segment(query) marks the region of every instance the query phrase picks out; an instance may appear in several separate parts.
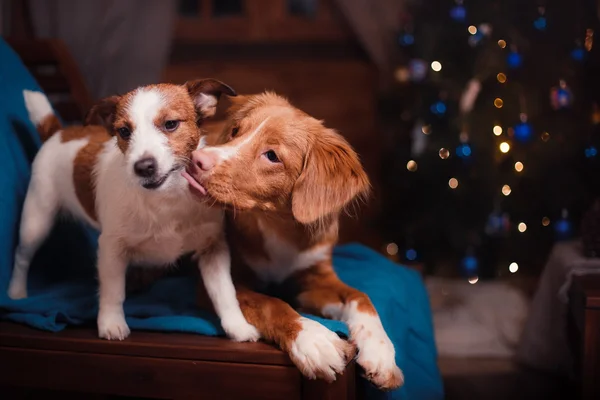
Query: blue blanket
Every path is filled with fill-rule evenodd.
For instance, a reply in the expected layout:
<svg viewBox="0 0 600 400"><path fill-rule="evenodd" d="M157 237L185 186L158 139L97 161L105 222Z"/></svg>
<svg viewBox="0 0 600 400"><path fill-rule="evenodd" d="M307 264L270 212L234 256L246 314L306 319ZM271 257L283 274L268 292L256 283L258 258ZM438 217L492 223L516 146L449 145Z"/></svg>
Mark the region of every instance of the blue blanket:
<svg viewBox="0 0 600 400"><path fill-rule="evenodd" d="M29 120L23 102L22 89L40 90L37 84L5 42L0 38L0 87L4 88L0 101L0 162L2 166L0 200L0 319L14 321L48 331L60 331L69 325L94 324L97 310L97 290L94 267L95 259L96 233L71 221L59 221L49 238L34 258L29 279L29 298L12 302L6 295L18 234L19 218L30 174L30 164L40 144L36 131ZM430 307L422 280L416 272L391 262L377 253L361 245L353 244L338 247L334 254L335 269L343 281L367 293L380 313L383 324L395 346L397 363L405 374L406 385L393 393L381 393L368 384L367 390L371 399L437 400L443 398L442 382L437 366ZM208 335L222 335L222 330L214 316L195 308L195 279L188 277L170 277L157 282L146 291L128 298L125 304L126 319L135 334L136 330L187 332ZM308 316L340 334L347 335L347 328L344 323Z"/></svg>

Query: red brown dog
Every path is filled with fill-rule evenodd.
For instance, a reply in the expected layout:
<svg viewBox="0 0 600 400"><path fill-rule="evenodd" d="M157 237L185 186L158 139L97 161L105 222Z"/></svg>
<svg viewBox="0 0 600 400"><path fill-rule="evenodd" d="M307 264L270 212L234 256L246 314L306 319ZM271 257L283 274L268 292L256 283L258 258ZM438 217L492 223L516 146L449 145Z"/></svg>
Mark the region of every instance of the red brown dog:
<svg viewBox="0 0 600 400"><path fill-rule="evenodd" d="M261 294L252 290L266 284L281 284L287 294L293 293L292 303L308 313L344 321L349 326L351 342L358 348L357 362L365 371L366 377L381 389L397 389L403 382L403 375L395 362L395 351L368 296L340 281L332 267L332 249L337 240L339 213L352 201L368 193L370 185L356 153L341 136L315 119L295 108L286 100L272 93L264 94L231 98L233 103L225 130L213 145L203 147L193 153L192 167L185 176L196 193L207 201L214 202L228 209L229 234L234 256L233 274L241 309L248 322L256 327L264 339L278 344L306 376L333 381L354 354L355 348L319 323L303 317L283 300ZM209 303L203 298L202 303L205 308Z"/></svg>

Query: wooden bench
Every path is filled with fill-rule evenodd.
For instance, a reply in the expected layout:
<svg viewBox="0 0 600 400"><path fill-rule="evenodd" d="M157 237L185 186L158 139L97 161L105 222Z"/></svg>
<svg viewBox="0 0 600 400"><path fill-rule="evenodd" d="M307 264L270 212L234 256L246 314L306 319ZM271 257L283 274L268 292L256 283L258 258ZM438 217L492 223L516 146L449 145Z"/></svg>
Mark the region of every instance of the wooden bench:
<svg viewBox="0 0 600 400"><path fill-rule="evenodd" d="M355 399L355 364L351 363L344 374L331 384L304 378L285 353L265 343L236 343L223 338L207 337L198 335L133 331L131 337L120 343L98 339L95 328L71 328L59 333L44 332L16 324L0 322L0 391L5 399L36 398L59 393L62 399L87 397L107 399L122 396L142 398L187 399L348 399Z"/></svg>

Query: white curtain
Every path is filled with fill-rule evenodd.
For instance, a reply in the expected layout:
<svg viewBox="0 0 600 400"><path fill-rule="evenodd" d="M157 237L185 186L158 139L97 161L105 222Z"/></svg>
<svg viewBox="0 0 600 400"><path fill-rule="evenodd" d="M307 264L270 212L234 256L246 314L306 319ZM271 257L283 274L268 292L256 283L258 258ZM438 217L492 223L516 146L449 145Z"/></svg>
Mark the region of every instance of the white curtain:
<svg viewBox="0 0 600 400"><path fill-rule="evenodd" d="M138 86L159 82L162 72L168 61L177 4L174 0L30 0L30 10L35 36L41 38L58 38L65 42L78 65L93 97L97 99L111 95L128 91Z"/></svg>

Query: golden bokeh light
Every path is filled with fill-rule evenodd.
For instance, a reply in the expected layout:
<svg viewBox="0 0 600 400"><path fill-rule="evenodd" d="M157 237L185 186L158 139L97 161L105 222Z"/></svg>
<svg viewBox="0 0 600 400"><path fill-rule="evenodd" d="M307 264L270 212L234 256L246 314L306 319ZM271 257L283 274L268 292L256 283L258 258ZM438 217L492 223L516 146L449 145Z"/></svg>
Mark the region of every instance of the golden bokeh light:
<svg viewBox="0 0 600 400"><path fill-rule="evenodd" d="M518 224L518 231L522 233L526 231L527 229L527 225L523 222L522 222Z"/></svg>
<svg viewBox="0 0 600 400"><path fill-rule="evenodd" d="M436 72L437 72L441 71L442 67L442 64L438 61L433 61L431 64L431 69Z"/></svg>
<svg viewBox="0 0 600 400"><path fill-rule="evenodd" d="M455 178L451 178L448 183L448 184L451 189L455 189L457 188L459 184L457 179Z"/></svg>
<svg viewBox="0 0 600 400"><path fill-rule="evenodd" d="M447 159L450 155L450 154L449 150L445 148L441 148L439 151L439 157L442 159Z"/></svg>
<svg viewBox="0 0 600 400"><path fill-rule="evenodd" d="M398 252L398 246L397 244L392 242L393 243L389 243L386 247L386 252L390 255L396 255Z"/></svg>
<svg viewBox="0 0 600 400"><path fill-rule="evenodd" d="M494 106L497 108L502 108L503 106L503 100L500 98L496 98L494 101Z"/></svg>
<svg viewBox="0 0 600 400"><path fill-rule="evenodd" d="M416 171L418 167L416 161L412 160L410 160L409 162L408 160L407 167L406 165L408 171L413 172L415 172Z"/></svg>
<svg viewBox="0 0 600 400"><path fill-rule="evenodd" d="M517 161L514 166L514 167L517 172L522 172L524 168L524 167L523 163L519 161Z"/></svg>
<svg viewBox="0 0 600 400"><path fill-rule="evenodd" d="M508 142L502 142L501 144L500 142L499 148L502 153L508 153L510 150L510 146Z"/></svg>
<svg viewBox="0 0 600 400"><path fill-rule="evenodd" d="M541 140L545 142L547 142L550 138L550 134L547 132L543 132L541 135Z"/></svg>
<svg viewBox="0 0 600 400"><path fill-rule="evenodd" d="M475 35L477 32L477 28L474 26L472 25L468 27L468 31L471 35Z"/></svg>
<svg viewBox="0 0 600 400"><path fill-rule="evenodd" d="M477 283L479 279L478 276L476 276L469 278L468 281L470 284L475 284Z"/></svg>
<svg viewBox="0 0 600 400"><path fill-rule="evenodd" d="M509 266L509 271L512 273L516 273L518 271L519 267L517 263L516 262L512 262Z"/></svg>
<svg viewBox="0 0 600 400"><path fill-rule="evenodd" d="M547 217L543 217L542 220L542 225L546 227L550 225L550 219Z"/></svg>
<svg viewBox="0 0 600 400"><path fill-rule="evenodd" d="M431 126L429 125L423 125L421 129L423 134L428 135L431 133Z"/></svg>
<svg viewBox="0 0 600 400"><path fill-rule="evenodd" d="M512 190L510 186L506 184L502 187L501 191L503 195L507 196L511 194Z"/></svg>
<svg viewBox="0 0 600 400"><path fill-rule="evenodd" d="M507 44L505 40L500 39L497 43L498 43L499 47L503 49L505 48Z"/></svg>
<svg viewBox="0 0 600 400"><path fill-rule="evenodd" d="M505 83L507 79L506 75L503 73L498 73L497 75L497 79L499 83Z"/></svg>
<svg viewBox="0 0 600 400"><path fill-rule="evenodd" d="M499 136L502 134L503 130L501 126L497 125L493 127L493 131L494 135Z"/></svg>

